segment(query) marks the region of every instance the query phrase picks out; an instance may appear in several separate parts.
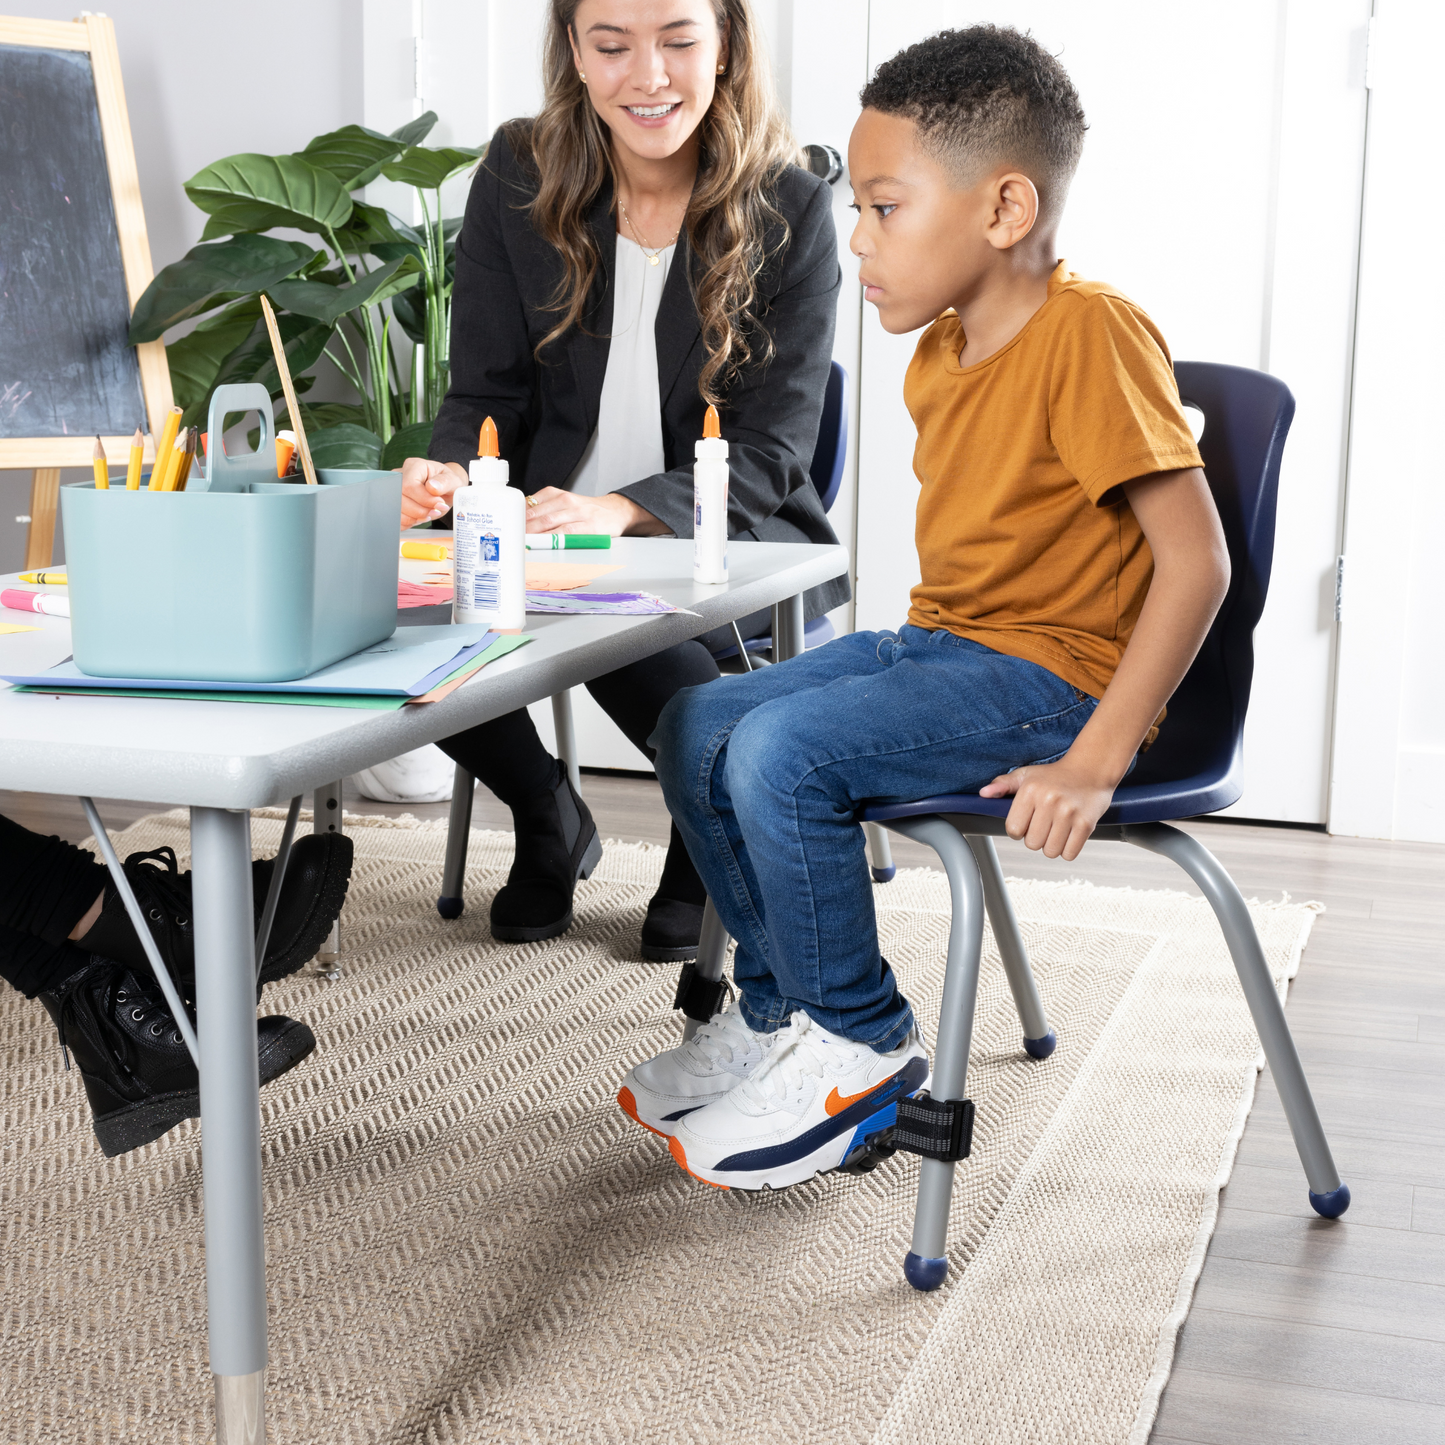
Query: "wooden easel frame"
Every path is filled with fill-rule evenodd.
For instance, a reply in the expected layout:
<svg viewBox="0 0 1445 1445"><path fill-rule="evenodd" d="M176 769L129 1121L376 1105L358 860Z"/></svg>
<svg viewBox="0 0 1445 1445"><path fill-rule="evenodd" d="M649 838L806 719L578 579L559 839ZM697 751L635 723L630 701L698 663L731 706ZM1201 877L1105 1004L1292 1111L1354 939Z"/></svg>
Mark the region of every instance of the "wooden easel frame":
<svg viewBox="0 0 1445 1445"><path fill-rule="evenodd" d="M132 310L154 275L113 24L108 17L87 14L73 23L0 17L0 44L86 52L90 57L128 297ZM51 561L61 467L89 467L95 440L89 436L0 439L0 468L33 469L26 567L44 567ZM153 459L153 437L159 435L173 399L164 343L158 340L136 347L148 423L147 460ZM130 435L101 437L111 468L123 470L129 457Z"/></svg>

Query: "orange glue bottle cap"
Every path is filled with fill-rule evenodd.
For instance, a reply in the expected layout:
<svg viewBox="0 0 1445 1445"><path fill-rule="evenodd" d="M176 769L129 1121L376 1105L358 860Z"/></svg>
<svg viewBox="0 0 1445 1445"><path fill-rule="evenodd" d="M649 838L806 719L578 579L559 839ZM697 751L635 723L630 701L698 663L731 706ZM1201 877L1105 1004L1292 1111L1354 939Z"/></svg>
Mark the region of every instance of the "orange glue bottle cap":
<svg viewBox="0 0 1445 1445"><path fill-rule="evenodd" d="M492 417L488 416L484 421L480 429L478 449L478 456L484 458L500 458L500 452L498 432Z"/></svg>
<svg viewBox="0 0 1445 1445"><path fill-rule="evenodd" d="M705 439L721 438L720 420L716 405L709 404L705 414L703 434Z"/></svg>
<svg viewBox="0 0 1445 1445"><path fill-rule="evenodd" d="M703 437L695 443L695 458L700 461L722 461L728 458L728 443L721 438L720 420L716 406L708 405L705 415Z"/></svg>

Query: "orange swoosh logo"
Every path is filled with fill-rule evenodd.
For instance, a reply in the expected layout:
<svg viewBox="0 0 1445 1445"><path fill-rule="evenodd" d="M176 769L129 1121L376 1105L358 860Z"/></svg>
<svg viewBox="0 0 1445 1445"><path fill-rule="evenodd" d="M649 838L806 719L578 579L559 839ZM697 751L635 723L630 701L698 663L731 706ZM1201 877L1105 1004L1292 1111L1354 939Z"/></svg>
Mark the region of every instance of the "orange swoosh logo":
<svg viewBox="0 0 1445 1445"><path fill-rule="evenodd" d="M840 1096L835 1086L825 1101L825 1110L829 1116L835 1116L853 1104L880 1090L892 1082L891 1078L851 1096Z"/></svg>

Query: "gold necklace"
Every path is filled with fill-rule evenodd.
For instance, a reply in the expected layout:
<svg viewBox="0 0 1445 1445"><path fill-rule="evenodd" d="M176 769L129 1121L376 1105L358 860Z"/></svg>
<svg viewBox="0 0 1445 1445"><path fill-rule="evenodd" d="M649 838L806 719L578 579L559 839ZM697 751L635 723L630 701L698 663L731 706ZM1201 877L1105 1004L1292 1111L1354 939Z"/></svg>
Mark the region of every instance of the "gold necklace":
<svg viewBox="0 0 1445 1445"><path fill-rule="evenodd" d="M626 207L619 197L618 202L624 222L632 232L634 238L647 257L649 264L655 267L660 264L660 251L675 243L680 233L680 227L670 242L665 246L653 250L649 249L650 244L643 238L628 214Z"/></svg>

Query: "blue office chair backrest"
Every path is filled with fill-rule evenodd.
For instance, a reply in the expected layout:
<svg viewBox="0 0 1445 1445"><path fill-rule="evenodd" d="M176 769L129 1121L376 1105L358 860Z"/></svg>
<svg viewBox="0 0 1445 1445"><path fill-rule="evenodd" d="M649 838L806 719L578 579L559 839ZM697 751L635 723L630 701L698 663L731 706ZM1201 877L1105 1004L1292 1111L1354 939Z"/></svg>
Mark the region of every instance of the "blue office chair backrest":
<svg viewBox="0 0 1445 1445"><path fill-rule="evenodd" d="M822 416L809 474L826 512L831 509L839 490L846 456L848 425L846 401L846 370L836 361L832 361L827 379Z"/></svg>
<svg viewBox="0 0 1445 1445"><path fill-rule="evenodd" d="M1198 407L1206 420L1199 444L1206 475L1222 522L1233 572L1227 596L1195 661L1168 704L1168 714L1157 739L1125 781L1125 787L1177 780L1207 772L1225 775L1241 747L1253 671L1253 631L1263 611L1271 573L1278 481L1282 452L1296 406L1290 390L1274 376L1245 368L1198 362L1178 362L1175 367L1182 402Z"/></svg>

